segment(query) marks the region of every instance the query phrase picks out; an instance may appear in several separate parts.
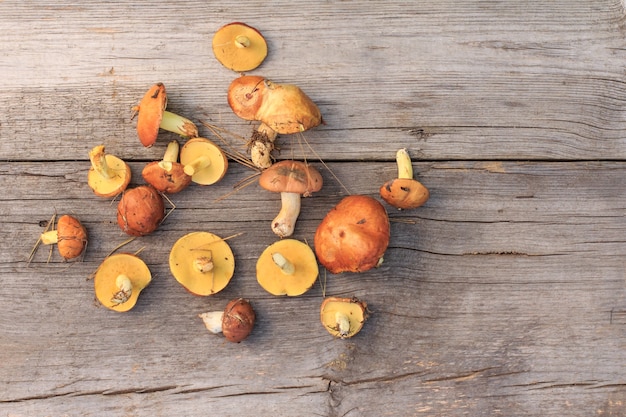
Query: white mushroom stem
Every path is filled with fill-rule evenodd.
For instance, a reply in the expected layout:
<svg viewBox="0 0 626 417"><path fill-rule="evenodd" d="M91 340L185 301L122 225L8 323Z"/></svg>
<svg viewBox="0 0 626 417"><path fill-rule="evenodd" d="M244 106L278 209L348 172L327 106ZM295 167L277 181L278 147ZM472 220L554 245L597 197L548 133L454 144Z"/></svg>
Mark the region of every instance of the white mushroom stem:
<svg viewBox="0 0 626 417"><path fill-rule="evenodd" d="M41 243L46 244L44 245L56 244L58 241L58 231L56 230L51 230L41 234Z"/></svg>
<svg viewBox="0 0 626 417"><path fill-rule="evenodd" d="M202 319L204 324L208 331L212 333L217 334L222 332L222 323L224 312L222 311L214 311L212 312L208 312L197 315Z"/></svg>
<svg viewBox="0 0 626 417"><path fill-rule="evenodd" d="M117 175L108 165L106 160L105 147L102 145L100 145L95 147L89 151L89 156L91 164L95 172L96 172L101 176L107 179L115 178Z"/></svg>
<svg viewBox="0 0 626 417"><path fill-rule="evenodd" d="M212 258L212 253L209 251L208 255L199 257L193 260L193 265L194 269L199 272L204 273L210 272L214 269L214 264Z"/></svg>
<svg viewBox="0 0 626 417"><path fill-rule="evenodd" d="M116 278L116 287L117 287L119 291L130 294L132 291L132 283L130 279L127 275L123 274L119 274Z"/></svg>
<svg viewBox="0 0 626 417"><path fill-rule="evenodd" d="M407 149L399 149L396 154L396 158L398 169L398 178L403 179L413 179L413 172L412 163L409 155Z"/></svg>
<svg viewBox="0 0 626 417"><path fill-rule="evenodd" d="M287 237L292 235L294 231L296 222L300 212L301 204L301 195L298 193L281 192L281 201L282 205L280 211L273 221L271 227L274 233L281 237Z"/></svg>
<svg viewBox="0 0 626 417"><path fill-rule="evenodd" d="M339 337L344 337L348 335L350 331L350 322L349 317L345 314L341 312L336 312L335 315L335 319L338 333L339 332Z"/></svg>
<svg viewBox="0 0 626 417"><path fill-rule="evenodd" d="M250 150L251 160L255 166L261 169L269 168L272 164L272 158L271 154L275 147L274 142L277 136L277 132L264 123L261 123L253 134L252 138L249 145Z"/></svg>
<svg viewBox="0 0 626 417"><path fill-rule="evenodd" d="M159 127L164 130L174 133L184 137L191 138L198 137L198 130L196 126L193 122L186 118L173 113L168 111L164 111L161 122Z"/></svg>
<svg viewBox="0 0 626 417"><path fill-rule="evenodd" d="M186 175L193 176L197 172L211 165L211 161L209 157L204 155L201 155L189 163L184 165L184 171Z"/></svg>
<svg viewBox="0 0 626 417"><path fill-rule="evenodd" d="M286 275L293 275L295 272L295 265L286 258L281 254L281 253L277 252L272 254L272 258L275 264L280 268L282 273Z"/></svg>
<svg viewBox="0 0 626 417"><path fill-rule="evenodd" d="M178 158L180 145L175 139L169 143L167 147L163 158L158 164L160 168L168 172L172 171L173 164L177 162Z"/></svg>

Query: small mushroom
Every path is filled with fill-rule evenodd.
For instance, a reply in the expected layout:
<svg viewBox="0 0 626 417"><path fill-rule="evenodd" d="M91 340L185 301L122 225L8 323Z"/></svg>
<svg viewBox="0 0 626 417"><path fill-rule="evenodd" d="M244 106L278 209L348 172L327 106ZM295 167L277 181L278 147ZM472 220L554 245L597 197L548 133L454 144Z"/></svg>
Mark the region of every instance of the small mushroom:
<svg viewBox="0 0 626 417"><path fill-rule="evenodd" d="M299 296L308 291L314 284L319 272L317 261L312 249L304 243L293 239L284 239L276 242L266 248L257 260L256 268L257 282L270 294L276 295Z"/></svg>
<svg viewBox="0 0 626 417"><path fill-rule="evenodd" d="M184 166L178 162L179 146L177 141L173 140L168 145L162 161L153 161L146 165L142 171L142 175L145 181L152 186L158 191L163 193L172 194L179 192L190 184L191 180L191 176L187 175L184 171Z"/></svg>
<svg viewBox="0 0 626 417"><path fill-rule="evenodd" d="M320 309L320 319L325 329L332 335L338 338L344 339L352 337L360 331L369 314L367 308L367 303L356 298L327 297L323 302Z"/></svg>
<svg viewBox="0 0 626 417"><path fill-rule="evenodd" d="M274 148L274 142L278 134L292 134L306 131L323 123L320 111L316 104L296 85L275 83L260 76L249 75L237 78L230 84L228 92L228 103L235 114L245 120L261 121L261 125L254 131L249 143L252 162L258 167L262 169L268 168L272 163L271 153Z"/></svg>
<svg viewBox="0 0 626 417"><path fill-rule="evenodd" d="M142 185L125 191L122 196L118 204L117 213L117 222L120 228L127 234L133 236L143 236L153 232L160 224L165 216L165 206L162 195L153 187L149 185Z"/></svg>
<svg viewBox="0 0 626 417"><path fill-rule="evenodd" d="M138 256L128 253L119 253L108 256L101 264L96 271L94 278L95 295L99 302L104 306L109 309L120 312L126 312L134 307L141 291L152 281L151 273L148 267Z"/></svg>
<svg viewBox="0 0 626 417"><path fill-rule="evenodd" d="M224 289L234 274L235 262L233 253L227 242L217 235L207 232L193 232L179 238L170 251L169 262L170 270L175 279L192 294L206 296L214 294Z"/></svg>
<svg viewBox="0 0 626 417"><path fill-rule="evenodd" d="M287 237L292 235L294 231L296 222L300 212L301 204L301 195L307 197L321 189L323 182L322 176L317 169L303 162L290 160L285 160L275 164L263 171L259 179L259 184L265 189L274 192L280 192L282 206L280 211L272 223L271 227L274 233L281 237Z"/></svg>
<svg viewBox="0 0 626 417"><path fill-rule="evenodd" d="M77 218L69 215L63 215L58 220L56 229L47 231L41 234L41 243L48 245L53 244L57 244L57 248L60 255L66 260L77 258L84 252L87 244L87 232L85 228Z"/></svg>
<svg viewBox="0 0 626 417"><path fill-rule="evenodd" d="M390 236L390 227L388 217L384 206L374 198L364 195L352 195L343 198L336 206L329 211L317 228L314 238L315 252L320 263L332 273L349 272L363 272L380 265L389 242Z"/></svg>
<svg viewBox="0 0 626 417"><path fill-rule="evenodd" d="M386 182L380 189L380 196L389 204L399 209L411 209L419 207L425 203L429 197L429 190L422 184L413 178L413 170L410 157L406 149L399 149L396 154L396 159L398 167L398 178Z"/></svg>
<svg viewBox="0 0 626 417"><path fill-rule="evenodd" d="M131 179L131 170L128 164L121 159L113 155L105 154L105 145L98 145L90 150L89 155L91 166L88 172L88 185L97 196L108 198L118 195L126 189Z"/></svg>
<svg viewBox="0 0 626 417"><path fill-rule="evenodd" d="M215 311L198 314L203 321L207 330L214 334L223 333L224 337L231 342L238 343L248 337L254 327L256 316L254 309L248 300L241 298L230 300L224 311Z"/></svg>
<svg viewBox="0 0 626 417"><path fill-rule="evenodd" d="M215 183L223 178L228 168L228 161L224 152L213 142L205 138L196 137L188 140L180 151L180 160L184 167L184 172L191 177L192 182L202 185L210 185Z"/></svg>
<svg viewBox="0 0 626 417"><path fill-rule="evenodd" d="M267 42L258 30L250 26L240 22L234 22L221 27L215 34L212 41L213 52L218 61L227 68L237 72L241 72L250 71L256 68L263 62L267 55Z"/></svg>
<svg viewBox="0 0 626 417"><path fill-rule="evenodd" d="M137 128L137 133L141 143L146 147L150 147L156 142L159 130L161 129L175 133L183 137L190 138L198 136L198 131L196 125L188 119L173 113L165 110L167 105L167 96L165 87L163 83L156 83L147 91L138 105L133 107L133 116L138 113Z"/></svg>

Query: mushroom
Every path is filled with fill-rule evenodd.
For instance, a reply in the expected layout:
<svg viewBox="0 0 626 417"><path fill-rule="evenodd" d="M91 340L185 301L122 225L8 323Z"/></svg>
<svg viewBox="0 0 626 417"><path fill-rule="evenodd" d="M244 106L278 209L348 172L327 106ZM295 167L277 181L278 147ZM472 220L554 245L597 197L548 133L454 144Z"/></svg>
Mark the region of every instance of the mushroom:
<svg viewBox="0 0 626 417"><path fill-rule="evenodd" d="M299 296L308 291L313 285L318 276L318 264L312 249L304 243L293 239L284 239L276 242L266 248L257 260L256 268L257 282L270 294L276 295Z"/></svg>
<svg viewBox="0 0 626 417"><path fill-rule="evenodd" d="M184 166L178 162L179 146L177 141L173 140L168 145L162 161L153 161L146 165L142 171L142 176L146 182L154 187L159 192L171 194L177 193L189 185L191 181L191 177L184 172Z"/></svg>
<svg viewBox="0 0 626 417"><path fill-rule="evenodd" d="M108 198L118 195L126 189L131 179L131 170L128 164L121 159L113 155L105 154L105 145L98 145L90 150L89 155L91 166L88 172L88 185L97 196Z"/></svg>
<svg viewBox="0 0 626 417"><path fill-rule="evenodd" d="M155 188L149 185L143 185L125 191L122 196L118 204L117 213L117 222L121 229L127 234L133 236L143 236L155 231L165 216L165 208L163 198Z"/></svg>
<svg viewBox="0 0 626 417"><path fill-rule="evenodd" d="M380 196L389 204L399 209L411 209L419 207L425 203L429 197L429 192L427 188L418 181L413 178L413 170L410 157L406 149L399 149L396 154L396 159L398 167L398 178L386 182L380 189Z"/></svg>
<svg viewBox="0 0 626 417"><path fill-rule="evenodd" d="M94 278L95 295L99 302L105 307L115 311L122 312L128 311L134 307L140 293L151 281L151 273L148 267L138 256L128 253L119 253L108 256L101 264L96 271Z"/></svg>
<svg viewBox="0 0 626 417"><path fill-rule="evenodd" d="M326 330L335 337L343 339L352 337L360 331L369 314L367 308L367 303L356 298L327 297L323 302L320 309L320 319Z"/></svg>
<svg viewBox="0 0 626 417"><path fill-rule="evenodd" d="M256 315L254 310L248 299L238 298L230 301L226 306L224 311L215 311L198 314L203 321L207 330L214 334L223 333L224 337L231 342L238 343L245 339L251 332L255 323Z"/></svg>
<svg viewBox="0 0 626 417"><path fill-rule="evenodd" d="M323 123L320 111L316 104L296 85L275 83L260 76L249 76L237 77L230 85L228 92L228 103L235 114L245 120L261 121L261 125L256 128L248 144L250 148L252 162L259 168L264 169L272 164L271 152L274 148L274 142L278 134L291 134L305 131Z"/></svg>
<svg viewBox="0 0 626 417"><path fill-rule="evenodd" d="M210 185L215 183L223 178L228 168L228 161L224 152L213 142L205 138L196 137L188 140L181 150L180 157L181 164L183 164L185 173L190 176L193 182L202 185Z"/></svg>
<svg viewBox="0 0 626 417"><path fill-rule="evenodd" d="M198 131L196 125L188 119L165 110L167 105L167 96L165 87L163 83L156 83L147 91L138 105L133 107L133 116L138 113L137 128L137 133L141 143L146 147L150 147L156 142L159 130L159 128L188 138L198 136Z"/></svg>
<svg viewBox="0 0 626 417"><path fill-rule="evenodd" d="M267 56L267 42L258 30L250 26L240 22L234 22L221 27L215 34L212 41L213 52L218 61L227 68L237 72L243 72L252 70L258 67Z"/></svg>
<svg viewBox="0 0 626 417"><path fill-rule="evenodd" d="M77 258L84 252L87 244L87 232L85 228L77 218L69 215L62 215L59 219L55 230L49 230L40 235L41 243L46 245L57 244L57 248L60 255L66 260Z"/></svg>
<svg viewBox="0 0 626 417"><path fill-rule="evenodd" d="M173 246L170 252L169 261L170 270L175 279L192 294L206 296L214 294L224 289L228 284L234 273L235 264L233 252L227 242L217 235L207 232L192 232L181 237Z"/></svg>
<svg viewBox="0 0 626 417"><path fill-rule="evenodd" d="M363 272L380 265L389 242L390 236L390 227L388 217L384 206L374 198L364 195L352 195L343 198L336 206L329 211L317 228L314 238L315 251L318 259L322 265L332 273L349 272Z"/></svg>
<svg viewBox="0 0 626 417"><path fill-rule="evenodd" d="M274 192L280 192L282 206L280 211L272 223L271 227L275 234L281 237L287 237L292 235L294 231L296 222L300 212L301 202L301 195L307 197L321 189L323 182L322 176L317 169L303 162L290 160L285 160L275 164L261 173L259 180L259 184L265 189Z"/></svg>

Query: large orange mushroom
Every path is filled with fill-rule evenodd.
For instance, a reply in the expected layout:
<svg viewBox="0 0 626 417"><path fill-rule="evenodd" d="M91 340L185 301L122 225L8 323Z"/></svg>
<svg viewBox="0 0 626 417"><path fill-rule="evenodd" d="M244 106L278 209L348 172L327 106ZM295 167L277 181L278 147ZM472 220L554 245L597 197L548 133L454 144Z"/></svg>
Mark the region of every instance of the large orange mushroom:
<svg viewBox="0 0 626 417"><path fill-rule="evenodd" d="M314 238L315 252L321 264L332 273L351 272L363 272L381 264L390 239L390 227L387 213L384 207L378 200L366 195L352 195L344 198L333 208L329 211L317 228Z"/></svg>

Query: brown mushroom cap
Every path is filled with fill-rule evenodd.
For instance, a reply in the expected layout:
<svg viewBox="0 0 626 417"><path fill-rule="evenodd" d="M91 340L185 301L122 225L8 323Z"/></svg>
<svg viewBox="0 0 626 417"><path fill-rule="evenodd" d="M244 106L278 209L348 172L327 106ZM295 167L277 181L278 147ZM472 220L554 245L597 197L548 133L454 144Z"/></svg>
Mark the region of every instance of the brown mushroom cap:
<svg viewBox="0 0 626 417"><path fill-rule="evenodd" d="M314 239L315 251L319 261L332 273L348 272L363 272L379 265L389 243L390 235L390 227L388 217L384 206L377 200L371 197L363 195L352 195L344 198L336 206L330 210L317 228Z"/></svg>
<svg viewBox="0 0 626 417"><path fill-rule="evenodd" d="M57 248L61 256L66 260L76 258L82 254L87 244L87 233L85 228L77 218L69 215L64 215L59 218L57 225Z"/></svg>
<svg viewBox="0 0 626 417"><path fill-rule="evenodd" d="M380 189L380 196L389 204L399 209L412 209L422 206L429 198L429 190L417 180L406 178L398 178L386 182Z"/></svg>
<svg viewBox="0 0 626 417"><path fill-rule="evenodd" d="M165 87L163 83L155 83L145 94L136 109L138 110L137 133L141 143L146 147L150 147L156 142L164 111L167 105L167 97Z"/></svg>
<svg viewBox="0 0 626 417"><path fill-rule="evenodd" d="M213 52L218 61L227 68L239 72L243 72L252 70L256 68L263 62L267 55L267 42L258 30L246 24L239 22L234 22L221 27L215 34L212 41Z"/></svg>
<svg viewBox="0 0 626 417"><path fill-rule="evenodd" d="M119 253L108 256L100 265L97 270L94 277L94 286L96 297L101 304L107 308L115 311L122 312L128 311L134 307L140 293L152 280L151 273L147 266L138 256L127 253ZM120 289L117 285L116 280L121 275L129 278L131 286L123 298L119 296Z"/></svg>
<svg viewBox="0 0 626 417"><path fill-rule="evenodd" d="M190 184L191 180L191 176L187 175L184 171L184 166L177 162L172 162L154 161L147 164L142 171L142 176L147 183L151 185L157 190L164 193L171 194L179 192Z"/></svg>
<svg viewBox="0 0 626 417"><path fill-rule="evenodd" d="M320 190L323 184L323 178L317 169L303 162L291 160L285 160L276 163L262 172L259 178L259 183L264 189L274 192L284 192L301 194L309 197L312 193Z"/></svg>
<svg viewBox="0 0 626 417"><path fill-rule="evenodd" d="M228 103L235 114L245 120L255 120L260 121L279 134L291 134L301 132L316 127L322 123L322 117L318 106L298 87L291 84L281 84L272 82L260 76L242 76L231 82L228 92Z"/></svg>
<svg viewBox="0 0 626 417"><path fill-rule="evenodd" d="M123 231L129 235L134 236L143 236L155 231L165 216L165 206L163 198L159 192L151 186L147 185L143 185L125 191L118 204L117 215L117 220L118 224Z"/></svg>
<svg viewBox="0 0 626 417"><path fill-rule="evenodd" d="M243 298L239 298L230 301L225 308L222 319L222 332L225 338L231 342L238 343L248 337L254 326L256 318L256 314L249 301Z"/></svg>

